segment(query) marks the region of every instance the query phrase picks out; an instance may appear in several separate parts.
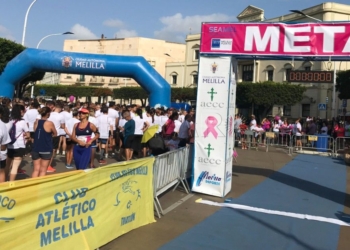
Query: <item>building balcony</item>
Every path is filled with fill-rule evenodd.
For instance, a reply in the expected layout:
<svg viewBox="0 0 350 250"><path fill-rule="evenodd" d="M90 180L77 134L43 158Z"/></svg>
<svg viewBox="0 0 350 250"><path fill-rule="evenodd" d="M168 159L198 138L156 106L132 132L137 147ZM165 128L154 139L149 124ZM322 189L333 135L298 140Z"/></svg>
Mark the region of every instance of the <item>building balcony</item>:
<svg viewBox="0 0 350 250"><path fill-rule="evenodd" d="M89 86L103 86L105 83L105 79L102 77L92 77L89 82Z"/></svg>
<svg viewBox="0 0 350 250"><path fill-rule="evenodd" d="M108 85L111 86L118 86L119 84L119 79L115 77L114 77L110 79Z"/></svg>

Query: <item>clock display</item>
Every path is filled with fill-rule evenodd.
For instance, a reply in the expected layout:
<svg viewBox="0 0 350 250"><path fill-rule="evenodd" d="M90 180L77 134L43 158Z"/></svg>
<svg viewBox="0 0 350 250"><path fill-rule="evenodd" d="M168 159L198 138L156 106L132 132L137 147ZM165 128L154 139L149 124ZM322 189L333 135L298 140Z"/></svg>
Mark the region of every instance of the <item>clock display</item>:
<svg viewBox="0 0 350 250"><path fill-rule="evenodd" d="M288 75L287 76L287 81L290 82L298 82L317 83L333 83L334 79L334 75L333 71L290 71Z"/></svg>

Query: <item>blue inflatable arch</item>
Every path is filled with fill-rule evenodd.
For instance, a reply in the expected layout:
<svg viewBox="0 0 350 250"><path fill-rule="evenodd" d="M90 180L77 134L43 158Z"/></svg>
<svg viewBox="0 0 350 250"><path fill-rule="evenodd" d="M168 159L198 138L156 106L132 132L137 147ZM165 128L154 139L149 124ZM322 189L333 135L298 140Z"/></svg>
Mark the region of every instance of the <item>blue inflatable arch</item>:
<svg viewBox="0 0 350 250"><path fill-rule="evenodd" d="M143 57L137 56L119 56L79 53L65 52L31 49L26 49L7 64L7 65L0 77L0 96L5 97L12 98L15 90L15 85L31 73L37 71L87 75L92 75L118 77L133 78L149 94L149 98L150 106L154 107L161 106L170 107L171 91L170 86L165 80Z"/></svg>

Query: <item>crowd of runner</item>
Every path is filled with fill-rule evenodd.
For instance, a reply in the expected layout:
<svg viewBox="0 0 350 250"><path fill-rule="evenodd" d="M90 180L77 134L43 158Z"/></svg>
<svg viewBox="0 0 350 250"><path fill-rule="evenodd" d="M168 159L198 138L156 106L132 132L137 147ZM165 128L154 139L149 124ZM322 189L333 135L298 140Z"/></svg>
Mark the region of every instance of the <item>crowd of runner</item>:
<svg viewBox="0 0 350 250"><path fill-rule="evenodd" d="M67 169L78 169L95 168L96 160L99 165L106 164L106 158L113 158L119 161L127 161L133 159L156 155L185 146L194 141L194 130L195 112L191 111L159 108L141 107L137 105L119 105L114 102L104 103L89 103L58 101L39 99L16 99L12 100L4 98L1 102L0 111L0 142L1 146L0 161L0 182L15 181L17 174L26 173L21 167L22 160L26 156L31 157L33 169L32 177L44 176L48 172L53 172L57 170L52 166L56 155L61 155L65 157L65 164ZM142 142L143 135L151 126L154 130L154 125L158 125L155 132L150 134L147 142Z"/></svg>

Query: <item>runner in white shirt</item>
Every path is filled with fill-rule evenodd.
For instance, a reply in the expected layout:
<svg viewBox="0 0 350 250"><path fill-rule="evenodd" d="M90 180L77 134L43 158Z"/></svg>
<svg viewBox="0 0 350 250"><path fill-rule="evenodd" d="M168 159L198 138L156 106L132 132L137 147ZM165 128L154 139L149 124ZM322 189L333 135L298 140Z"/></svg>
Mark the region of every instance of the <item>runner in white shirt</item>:
<svg viewBox="0 0 350 250"><path fill-rule="evenodd" d="M6 169L8 169L12 166L9 180L14 181L16 177L19 167L25 154L26 143L26 139L31 137L30 135L27 123L22 119L25 110L24 106L15 104L13 107L11 113L11 124L10 132L14 123L16 128L14 139L15 139L14 143L7 145L8 151Z"/></svg>
<svg viewBox="0 0 350 250"><path fill-rule="evenodd" d="M101 111L101 105L99 104L98 103L95 107L95 116L96 118L100 116L102 114Z"/></svg>
<svg viewBox="0 0 350 250"><path fill-rule="evenodd" d="M62 155L65 155L66 149L66 133L64 128L60 128L57 132L60 137L59 146L58 144L58 149L62 148ZM65 105L62 112L60 114L63 116L64 120L65 125L69 119L70 120L72 118L72 114L69 106L67 105Z"/></svg>
<svg viewBox="0 0 350 250"><path fill-rule="evenodd" d="M71 138L75 124L79 123L80 121L78 118L78 111L76 110L75 109L72 113L72 118L68 120L66 124L65 125L65 129L67 141L66 144L67 144L66 151L66 168L69 169L73 169L74 167L72 166L73 156L73 151L74 143L71 139Z"/></svg>
<svg viewBox="0 0 350 250"><path fill-rule="evenodd" d="M6 169L7 149L7 144L11 141L5 123L0 120L0 148L1 146L0 153L0 183L2 183L6 181ZM0 108L0 118L4 113L4 109L1 105Z"/></svg>
<svg viewBox="0 0 350 250"><path fill-rule="evenodd" d="M133 144L133 150L139 153L142 149L143 157L146 157L147 150L146 145L142 144L141 142L143 134L143 133L149 126L148 122L145 121L142 117L142 109L137 109L136 112L135 116L133 119L135 122L135 128Z"/></svg>
<svg viewBox="0 0 350 250"><path fill-rule="evenodd" d="M296 137L296 150L300 150L298 149L302 150L302 139L301 141L302 133L302 128L300 122L300 118L298 118L295 123L294 129L293 130L295 131L293 131ZM298 148L299 146L299 149Z"/></svg>
<svg viewBox="0 0 350 250"><path fill-rule="evenodd" d="M54 124L56 131L59 131L60 128L63 128L64 130L65 124L64 116L61 113L62 107L60 104L56 104L52 113L51 111L50 117L47 119L50 121ZM52 166L51 166L53 158L56 156L56 152L58 151L59 147L60 136L56 136L58 137L53 137L53 155L50 162L48 170L51 172L52 171Z"/></svg>
<svg viewBox="0 0 350 250"><path fill-rule="evenodd" d="M112 118L114 120L113 129L113 137L111 138L110 139L109 145L112 147L112 154L113 156L116 149L117 126L119 122L119 112L115 110L115 104L114 102L110 102L109 104L108 113L108 117Z"/></svg>
<svg viewBox="0 0 350 250"><path fill-rule="evenodd" d="M33 102L32 104L31 102L30 108L31 109L27 110L23 117L23 118L26 122L28 126L30 134L30 138L28 141L28 145L30 150L31 150L34 140L34 124L39 114L38 109L40 107L38 103Z"/></svg>
<svg viewBox="0 0 350 250"><path fill-rule="evenodd" d="M97 142L95 139L91 145L91 151L90 168L95 168L94 163L95 155L97 146ZM95 110L92 108L89 109L89 114L88 121L97 127L97 118L95 116ZM95 133L92 133L91 135L91 139L95 138Z"/></svg>
<svg viewBox="0 0 350 250"><path fill-rule="evenodd" d="M113 125L115 125L115 120L112 118L108 116L108 107L104 106L101 110L101 114L97 119L97 123L96 127L98 128L100 134L99 141L101 149L99 163L101 164L105 164L106 162L104 159L105 155L105 151L108 146L108 139L113 137Z"/></svg>

